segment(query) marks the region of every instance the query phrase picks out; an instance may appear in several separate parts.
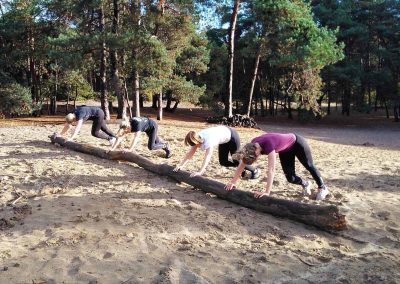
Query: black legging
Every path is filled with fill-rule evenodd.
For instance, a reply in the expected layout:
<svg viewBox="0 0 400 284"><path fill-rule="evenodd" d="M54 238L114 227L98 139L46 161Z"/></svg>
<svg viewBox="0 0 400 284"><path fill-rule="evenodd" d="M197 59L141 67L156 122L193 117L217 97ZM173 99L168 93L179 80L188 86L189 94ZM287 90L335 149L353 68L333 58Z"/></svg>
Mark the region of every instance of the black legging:
<svg viewBox="0 0 400 284"><path fill-rule="evenodd" d="M158 129L158 125L155 123L154 123L149 131L146 132L147 135L149 139L148 142L148 149L151 150L155 150L165 148L165 143L162 143L157 135Z"/></svg>
<svg viewBox="0 0 400 284"><path fill-rule="evenodd" d="M231 139L227 143L221 144L219 145L219 149L218 153L219 157L219 161L220 165L227 167L236 167L239 165L239 161L235 160L229 160L229 154L233 155L240 147L240 139L238 134L236 130L229 128L231 132ZM254 167L250 165L246 165L245 169L250 171L250 172L254 173L255 168Z"/></svg>
<svg viewBox="0 0 400 284"><path fill-rule="evenodd" d="M324 183L319 172L313 163L310 147L304 138L296 134L296 140L293 146L287 151L279 154L281 165L288 182L295 184L303 184L303 180L295 174L295 156L299 160L302 165L308 170L320 188Z"/></svg>
<svg viewBox="0 0 400 284"><path fill-rule="evenodd" d="M114 133L108 128L105 122L104 116L104 112L103 111L99 111L98 116L94 118L93 119L93 123L91 133L94 136L103 139L108 139L108 141L111 137L115 137ZM101 130L107 134L107 135L99 131Z"/></svg>

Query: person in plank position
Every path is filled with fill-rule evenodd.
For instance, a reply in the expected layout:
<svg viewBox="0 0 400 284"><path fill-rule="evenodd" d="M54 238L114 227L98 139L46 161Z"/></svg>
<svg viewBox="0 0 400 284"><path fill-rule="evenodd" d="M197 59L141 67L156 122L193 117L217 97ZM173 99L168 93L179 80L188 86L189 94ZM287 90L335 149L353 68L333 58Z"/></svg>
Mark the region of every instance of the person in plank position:
<svg viewBox="0 0 400 284"><path fill-rule="evenodd" d="M67 114L65 118L66 122L65 121L64 127L58 135L63 136L72 126L76 126L73 134L67 141L73 141L79 133L84 121L93 120L92 128L91 132L92 136L102 139L108 140L111 146L116 141L116 137L114 133L108 128L105 122L105 117L104 113L102 109L98 107L80 106L75 109L72 113Z"/></svg>
<svg viewBox="0 0 400 284"><path fill-rule="evenodd" d="M121 141L124 135L130 133L134 133L133 138L127 151L133 151L139 139L142 132L146 133L148 137L148 150L154 150L163 149L166 154L165 158L170 158L171 154L169 144L161 141L157 134L158 130L158 126L155 121L147 117L134 117L127 121L121 121L120 128L117 134L117 138L115 142L112 146L110 150L111 151L115 150Z"/></svg>
<svg viewBox="0 0 400 284"><path fill-rule="evenodd" d="M245 145L242 149L237 152L237 158L241 161L230 183L225 186L225 190L231 190L235 187L241 172L246 166L251 165L262 155L268 155L268 172L265 190L255 192L254 196L257 198L270 195L274 178L276 162L276 154L279 154L280 162L284 173L288 182L295 184L301 185L303 190L303 195L311 195L311 183L308 181L296 175L295 168L295 156L299 160L302 165L309 171L318 186L316 200L324 200L329 193L318 170L314 165L311 153L311 149L306 141L302 136L291 133L286 134L278 133L266 133L255 138L249 143Z"/></svg>
<svg viewBox="0 0 400 284"><path fill-rule="evenodd" d="M198 132L192 131L188 132L185 138L185 146L192 146L181 162L175 167L174 171L178 171L183 168L186 164L193 156L198 149L204 150L205 153L202 165L199 171L195 172L190 175L191 177L200 176L205 172L206 168L210 161L214 147L218 146L219 164L226 167L236 167L239 165L239 161L233 159L229 160L229 154L232 156L240 147L240 139L236 130L225 126L217 126L204 129ZM241 169L244 177L245 169L251 173L251 178L255 179L259 177L259 170L250 165L247 165Z"/></svg>

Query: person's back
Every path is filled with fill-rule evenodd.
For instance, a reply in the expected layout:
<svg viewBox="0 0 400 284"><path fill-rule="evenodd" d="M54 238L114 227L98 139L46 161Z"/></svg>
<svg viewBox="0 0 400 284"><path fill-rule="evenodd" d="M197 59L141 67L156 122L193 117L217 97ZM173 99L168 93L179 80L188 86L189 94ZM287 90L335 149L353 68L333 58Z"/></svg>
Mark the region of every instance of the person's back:
<svg viewBox="0 0 400 284"><path fill-rule="evenodd" d="M266 133L262 135L252 139L251 143L257 143L260 145L262 150L261 153L267 155L272 151L275 150L275 152L279 153L286 150L292 146L295 142L296 140L296 136L292 133Z"/></svg>
<svg viewBox="0 0 400 284"><path fill-rule="evenodd" d="M88 120L92 120L98 117L102 112L101 108L88 106L79 106L81 107L77 107L74 112L76 116L76 119L79 120L81 119L85 121Z"/></svg>
<svg viewBox="0 0 400 284"><path fill-rule="evenodd" d="M212 147L229 142L231 138L231 132L229 128L225 126L214 126L216 127L212 127L201 130L198 134L203 140L201 147L202 150L205 150L211 147Z"/></svg>
<svg viewBox="0 0 400 284"><path fill-rule="evenodd" d="M147 117L134 117L130 119L131 128L131 132L137 132L139 131L148 133L153 127L154 122L150 119Z"/></svg>

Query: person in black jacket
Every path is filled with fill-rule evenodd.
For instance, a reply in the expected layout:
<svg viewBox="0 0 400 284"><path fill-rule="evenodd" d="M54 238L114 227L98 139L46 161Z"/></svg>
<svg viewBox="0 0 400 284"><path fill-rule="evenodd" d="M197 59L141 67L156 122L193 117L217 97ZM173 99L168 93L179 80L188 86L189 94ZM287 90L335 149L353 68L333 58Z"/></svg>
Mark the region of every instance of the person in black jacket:
<svg viewBox="0 0 400 284"><path fill-rule="evenodd" d="M104 113L102 109L98 107L82 106L75 109L74 112L68 114L65 118L66 121L62 130L59 135L63 136L73 125L76 126L73 135L66 141L73 141L79 133L84 121L92 120L93 122L91 133L93 136L101 139L105 139L109 141L110 145L113 145L116 140L116 136L107 126L105 122Z"/></svg>
<svg viewBox="0 0 400 284"><path fill-rule="evenodd" d="M120 128L117 134L117 138L110 150L111 151L115 150L121 141L123 136L128 133L134 133L133 139L131 141L128 151L133 151L136 145L139 140L140 135L143 131L148 137L148 150L154 150L163 149L166 153L166 158L169 158L171 155L170 151L169 144L161 141L157 135L158 129L157 123L153 120L147 117L134 117L127 121L121 121Z"/></svg>

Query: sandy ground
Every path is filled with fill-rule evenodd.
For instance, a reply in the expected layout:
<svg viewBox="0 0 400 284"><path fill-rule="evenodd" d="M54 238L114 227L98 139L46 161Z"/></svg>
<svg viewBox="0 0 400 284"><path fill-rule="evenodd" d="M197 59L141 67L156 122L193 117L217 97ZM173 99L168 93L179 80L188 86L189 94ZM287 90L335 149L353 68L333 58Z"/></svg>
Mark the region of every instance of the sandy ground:
<svg viewBox="0 0 400 284"><path fill-rule="evenodd" d="M332 193L322 204L336 204L346 216L350 228L339 234L333 234L293 221L250 210L217 198L188 186L143 170L133 164L104 160L50 144L47 136L60 129L60 125L2 127L0 131L0 283L400 283L400 129L396 123L390 128L293 127L265 124L260 127L266 131L296 132L306 137L312 147L314 159ZM147 151L144 135L137 152L159 163L177 164L188 149L182 143L188 130L209 127L206 123L167 119L160 123L159 136L171 144L173 156L170 160L163 159L164 151ZM301 196L299 187L287 183L279 165L272 194L277 197L311 203L319 203L311 198ZM215 153L205 176L227 183L235 170L220 167ZM264 171L261 180L242 180L238 186L245 191L261 188L267 163L265 157L256 163ZM86 123L77 140L107 149L107 142L90 136L90 124ZM243 144L262 132L254 129L238 129ZM193 171L200 167L203 153L198 153L186 169ZM299 165L298 173L310 179L310 175ZM117 130L117 124L111 124L112 130Z"/></svg>

